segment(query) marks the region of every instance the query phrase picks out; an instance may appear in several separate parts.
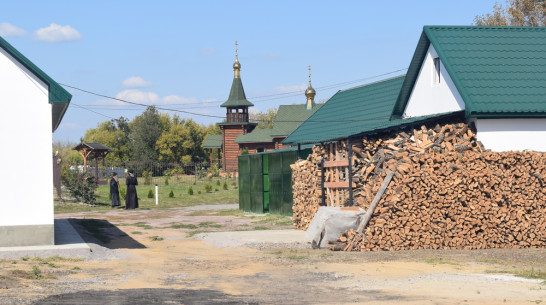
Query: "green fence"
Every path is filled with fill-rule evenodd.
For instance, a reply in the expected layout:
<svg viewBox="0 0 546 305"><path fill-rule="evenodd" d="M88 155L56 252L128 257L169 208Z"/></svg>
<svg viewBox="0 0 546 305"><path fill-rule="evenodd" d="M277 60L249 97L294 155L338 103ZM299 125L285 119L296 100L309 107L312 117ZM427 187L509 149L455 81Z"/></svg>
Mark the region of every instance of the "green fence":
<svg viewBox="0 0 546 305"><path fill-rule="evenodd" d="M264 213L268 212L277 214L288 215L292 215L292 207L293 203L292 192L292 173L290 167L297 159L297 150L293 149L287 149L248 155L239 156L238 162L239 178L239 206L241 210L257 213ZM311 149L305 149L300 151L300 157L305 158L311 153Z"/></svg>

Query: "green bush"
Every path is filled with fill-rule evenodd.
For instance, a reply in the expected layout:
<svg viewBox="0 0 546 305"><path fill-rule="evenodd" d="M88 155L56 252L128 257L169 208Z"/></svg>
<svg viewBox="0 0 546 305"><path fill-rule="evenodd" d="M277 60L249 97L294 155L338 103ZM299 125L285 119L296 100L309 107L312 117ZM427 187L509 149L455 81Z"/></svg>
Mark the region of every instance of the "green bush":
<svg viewBox="0 0 546 305"><path fill-rule="evenodd" d="M220 180L217 180L216 183L216 185L219 185L217 186L221 185Z"/></svg>
<svg viewBox="0 0 546 305"><path fill-rule="evenodd" d="M217 188L216 187L214 191L217 192L220 190Z"/></svg>
<svg viewBox="0 0 546 305"><path fill-rule="evenodd" d="M151 171L146 170L144 171L143 171L142 175L144 178L144 184L146 185L150 185L151 183L152 174Z"/></svg>
<svg viewBox="0 0 546 305"><path fill-rule="evenodd" d="M217 165L216 164L214 165L208 169L208 174L213 177L218 177L220 172Z"/></svg>
<svg viewBox="0 0 546 305"><path fill-rule="evenodd" d="M171 198L174 198L174 194L173 190L171 190L168 195L170 199Z"/></svg>
<svg viewBox="0 0 546 305"><path fill-rule="evenodd" d="M120 198L123 200L127 199L126 198L126 188L124 187L120 187L119 190Z"/></svg>
<svg viewBox="0 0 546 305"><path fill-rule="evenodd" d="M213 186L210 184L206 183L204 186L206 192L208 193L212 192Z"/></svg>
<svg viewBox="0 0 546 305"><path fill-rule="evenodd" d="M169 176L165 176L164 183L167 187L169 184Z"/></svg>
<svg viewBox="0 0 546 305"><path fill-rule="evenodd" d="M94 176L88 173L81 173L77 170L69 170L64 171L61 177L63 183L68 189L72 197L79 201L90 204L94 204L96 200L95 190L97 186Z"/></svg>
<svg viewBox="0 0 546 305"><path fill-rule="evenodd" d="M199 189L198 194L201 194L201 191Z"/></svg>
<svg viewBox="0 0 546 305"><path fill-rule="evenodd" d="M228 185L226 181L224 181L223 188L223 190L228 190Z"/></svg>
<svg viewBox="0 0 546 305"><path fill-rule="evenodd" d="M152 189L150 189L147 196L149 198L154 198L154 191L153 193Z"/></svg>
<svg viewBox="0 0 546 305"><path fill-rule="evenodd" d="M193 188L191 186L187 189L189 190L187 191L189 195L193 195L194 193Z"/></svg>

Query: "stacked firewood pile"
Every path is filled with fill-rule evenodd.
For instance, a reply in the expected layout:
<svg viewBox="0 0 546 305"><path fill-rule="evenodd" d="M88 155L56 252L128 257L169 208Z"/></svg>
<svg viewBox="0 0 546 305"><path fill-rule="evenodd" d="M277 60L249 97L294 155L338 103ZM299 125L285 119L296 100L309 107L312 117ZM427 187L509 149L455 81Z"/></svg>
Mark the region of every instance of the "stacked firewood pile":
<svg viewBox="0 0 546 305"><path fill-rule="evenodd" d="M424 126L417 130L402 132L375 139L367 138L353 147L353 173L355 203L367 210L388 171L396 171L394 178L388 187L363 234L354 231L346 232L331 244L333 250L355 251L418 249L460 249L546 247L546 191L544 187L546 176L546 157L543 153L531 152L515 152L497 153L486 151L476 139L475 133L464 123L435 125L430 128ZM306 219L313 216L303 213L297 214L296 210L312 211L307 205L318 205L320 199L313 198L312 194L320 196L320 191L309 190L306 198L294 193L294 219L297 228L306 228ZM316 160L319 156L312 156L306 162L306 166L315 170L305 174L315 176L308 179L320 181L320 176L316 176ZM294 177L295 186L300 183L299 177Z"/></svg>

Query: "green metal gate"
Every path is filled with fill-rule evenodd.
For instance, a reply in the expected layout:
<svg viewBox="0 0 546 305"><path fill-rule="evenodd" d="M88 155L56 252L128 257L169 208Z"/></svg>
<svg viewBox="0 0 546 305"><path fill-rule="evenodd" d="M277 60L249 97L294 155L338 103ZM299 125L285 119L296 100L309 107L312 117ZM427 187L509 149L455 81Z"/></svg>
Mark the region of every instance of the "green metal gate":
<svg viewBox="0 0 546 305"><path fill-rule="evenodd" d="M292 192L292 173L289 166L297 161L297 150L293 148L247 155L239 156L239 208L242 210L257 213L264 213L268 212L277 214L288 215L292 215L292 207L293 203ZM311 152L311 148L300 150L300 158L306 158Z"/></svg>

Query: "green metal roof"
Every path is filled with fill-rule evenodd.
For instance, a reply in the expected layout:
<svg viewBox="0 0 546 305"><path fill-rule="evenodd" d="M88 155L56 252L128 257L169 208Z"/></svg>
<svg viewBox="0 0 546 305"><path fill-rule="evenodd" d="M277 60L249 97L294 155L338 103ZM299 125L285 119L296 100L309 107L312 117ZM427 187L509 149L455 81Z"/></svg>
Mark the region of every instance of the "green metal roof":
<svg viewBox="0 0 546 305"><path fill-rule="evenodd" d="M271 134L271 136L276 137L288 136L291 133L306 120L319 109L320 109L323 104L316 104L312 109L308 110L306 108L306 104L299 104L297 105L280 105L277 112Z"/></svg>
<svg viewBox="0 0 546 305"><path fill-rule="evenodd" d="M402 116L431 42L465 103L465 113L467 117L546 117L546 27L489 27L467 26L425 26L407 73L407 76L393 111L393 117Z"/></svg>
<svg viewBox="0 0 546 305"><path fill-rule="evenodd" d="M209 134L202 144L203 148L221 148L222 146L222 135L220 134Z"/></svg>
<svg viewBox="0 0 546 305"><path fill-rule="evenodd" d="M390 119L392 110L404 79L404 75L390 79L338 92L331 98L314 114L282 142L289 145L328 142L360 135L371 134L396 128L401 128L447 117L461 116L461 112L452 112L402 119Z"/></svg>
<svg viewBox="0 0 546 305"><path fill-rule="evenodd" d="M271 136L272 129L254 129L252 132L245 134L240 135L236 138L234 142L237 143L243 143L264 142L271 142L274 140Z"/></svg>
<svg viewBox="0 0 546 305"><path fill-rule="evenodd" d="M246 99L246 97L242 83L241 78L237 77L236 76L233 80L232 85L229 96L227 101L220 105L222 107L228 107L249 106L254 106L253 104Z"/></svg>
<svg viewBox="0 0 546 305"><path fill-rule="evenodd" d="M3 49L44 82L48 85L49 98L49 102L52 106L52 131L55 131L59 125L70 102L72 95L68 92L50 77L27 58L0 36L0 47Z"/></svg>
<svg viewBox="0 0 546 305"><path fill-rule="evenodd" d="M300 143L315 143L329 141L335 139L348 137L357 134L384 123L389 120L393 106L405 76L398 77L338 92L333 96L317 111L312 115L283 141L283 143L291 144Z"/></svg>

